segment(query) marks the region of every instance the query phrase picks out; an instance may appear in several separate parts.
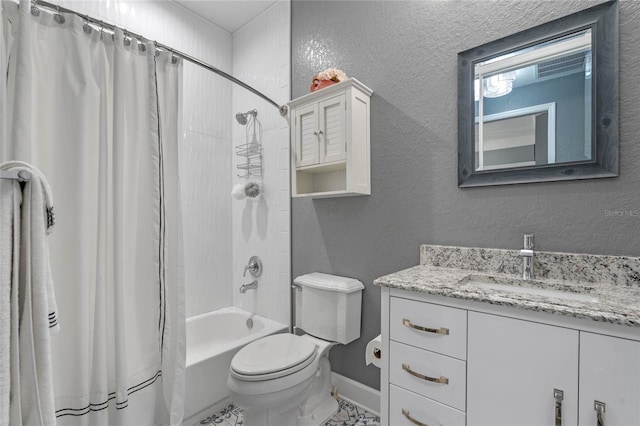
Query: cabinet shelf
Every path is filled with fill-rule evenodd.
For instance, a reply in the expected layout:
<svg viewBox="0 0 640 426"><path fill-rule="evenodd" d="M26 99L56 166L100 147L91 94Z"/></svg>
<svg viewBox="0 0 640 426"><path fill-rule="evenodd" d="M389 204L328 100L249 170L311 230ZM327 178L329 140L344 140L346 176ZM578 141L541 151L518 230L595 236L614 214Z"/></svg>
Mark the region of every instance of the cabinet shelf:
<svg viewBox="0 0 640 426"><path fill-rule="evenodd" d="M334 171L339 170L346 170L346 161L337 161L337 162L317 164L306 166L300 167L296 170L300 172L311 173L322 173Z"/></svg>
<svg viewBox="0 0 640 426"><path fill-rule="evenodd" d="M293 152L292 161L292 197L311 197L318 198L355 195L370 195L370 98L372 91L354 78L345 81L306 95L290 102L292 124L291 143Z"/></svg>

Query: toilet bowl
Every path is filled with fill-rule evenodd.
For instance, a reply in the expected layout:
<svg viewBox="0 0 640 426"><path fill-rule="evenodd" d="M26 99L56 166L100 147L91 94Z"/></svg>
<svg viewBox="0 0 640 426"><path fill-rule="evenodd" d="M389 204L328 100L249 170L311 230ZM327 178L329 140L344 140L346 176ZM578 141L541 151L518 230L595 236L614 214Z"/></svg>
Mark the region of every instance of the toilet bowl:
<svg viewBox="0 0 640 426"><path fill-rule="evenodd" d="M259 339L242 348L232 360L227 382L233 402L244 409L244 426L320 426L330 419L338 410L338 404L331 394L331 368L328 356L330 349L337 344L346 344L360 337L361 292L365 287L359 280L320 273L311 273L296 278L293 283L302 291L296 291L296 296L301 298L299 307L296 311L296 327L306 334L276 334Z"/></svg>
<svg viewBox="0 0 640 426"><path fill-rule="evenodd" d="M331 394L331 374L328 356L330 348L336 344L308 335L279 334L263 338L249 344L239 351L232 361L228 382L232 400L244 410L244 425L258 425L308 426L324 424L338 411L338 404Z"/></svg>

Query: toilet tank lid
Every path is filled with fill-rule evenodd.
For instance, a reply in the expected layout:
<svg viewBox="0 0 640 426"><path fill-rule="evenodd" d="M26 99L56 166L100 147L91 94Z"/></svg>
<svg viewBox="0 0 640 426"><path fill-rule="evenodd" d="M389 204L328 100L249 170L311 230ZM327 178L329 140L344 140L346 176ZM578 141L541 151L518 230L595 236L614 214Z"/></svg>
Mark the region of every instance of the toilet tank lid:
<svg viewBox="0 0 640 426"><path fill-rule="evenodd" d="M356 279L317 272L310 273L302 275L294 279L294 283L303 286L315 288L330 291L345 293L351 293L363 290L365 285L360 281Z"/></svg>

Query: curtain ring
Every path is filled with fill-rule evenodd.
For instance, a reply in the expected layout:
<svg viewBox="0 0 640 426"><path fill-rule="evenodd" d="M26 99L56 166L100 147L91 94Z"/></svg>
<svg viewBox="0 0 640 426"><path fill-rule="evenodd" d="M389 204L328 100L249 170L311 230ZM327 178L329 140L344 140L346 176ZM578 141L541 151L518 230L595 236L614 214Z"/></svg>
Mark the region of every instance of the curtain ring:
<svg viewBox="0 0 640 426"><path fill-rule="evenodd" d="M103 39L104 27L104 22L102 21L100 21L100 37L101 41Z"/></svg>
<svg viewBox="0 0 640 426"><path fill-rule="evenodd" d="M32 0L30 12L33 16L38 17L40 14L40 10L37 6L37 0L33 1Z"/></svg>
<svg viewBox="0 0 640 426"><path fill-rule="evenodd" d="M123 36L124 36L123 40L123 44L126 46L130 46L131 42L131 40L128 35L128 31L125 29L123 29Z"/></svg>
<svg viewBox="0 0 640 426"><path fill-rule="evenodd" d="M83 31L87 34L91 34L92 30L91 26L89 25L89 21L85 19L85 22L83 26Z"/></svg>
<svg viewBox="0 0 640 426"><path fill-rule="evenodd" d="M57 12L54 17L55 22L56 22L59 24L64 24L66 20L64 16L60 13L60 6L57 6L56 8Z"/></svg>

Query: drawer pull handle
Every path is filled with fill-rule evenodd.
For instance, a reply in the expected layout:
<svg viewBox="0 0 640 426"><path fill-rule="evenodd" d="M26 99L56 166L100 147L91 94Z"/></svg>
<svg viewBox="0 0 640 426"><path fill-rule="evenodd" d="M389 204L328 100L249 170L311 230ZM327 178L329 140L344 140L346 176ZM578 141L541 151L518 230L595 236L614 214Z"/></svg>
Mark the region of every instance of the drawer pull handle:
<svg viewBox="0 0 640 426"><path fill-rule="evenodd" d="M402 413L409 421L418 426L429 426L426 424L421 422L410 416L410 412L407 410L403 408L402 411Z"/></svg>
<svg viewBox="0 0 640 426"><path fill-rule="evenodd" d="M562 390L554 389L555 409L555 426L562 426L562 410L563 392Z"/></svg>
<svg viewBox="0 0 640 426"><path fill-rule="evenodd" d="M416 372L412 370L408 364L403 363L402 365L402 369L406 371L410 374L421 379L431 382L443 384L447 384L449 383L449 379L445 377L440 376L442 377L437 378L426 376L422 374Z"/></svg>
<svg viewBox="0 0 640 426"><path fill-rule="evenodd" d="M597 426L603 426L605 425L604 420L604 414L606 410L606 404L602 402L595 400L594 401L594 409L596 410Z"/></svg>
<svg viewBox="0 0 640 426"><path fill-rule="evenodd" d="M403 325L420 331L437 334L449 335L449 330L448 328L444 328L442 327L438 329L433 328L429 328L417 325L411 323L411 321L407 319L403 319Z"/></svg>

